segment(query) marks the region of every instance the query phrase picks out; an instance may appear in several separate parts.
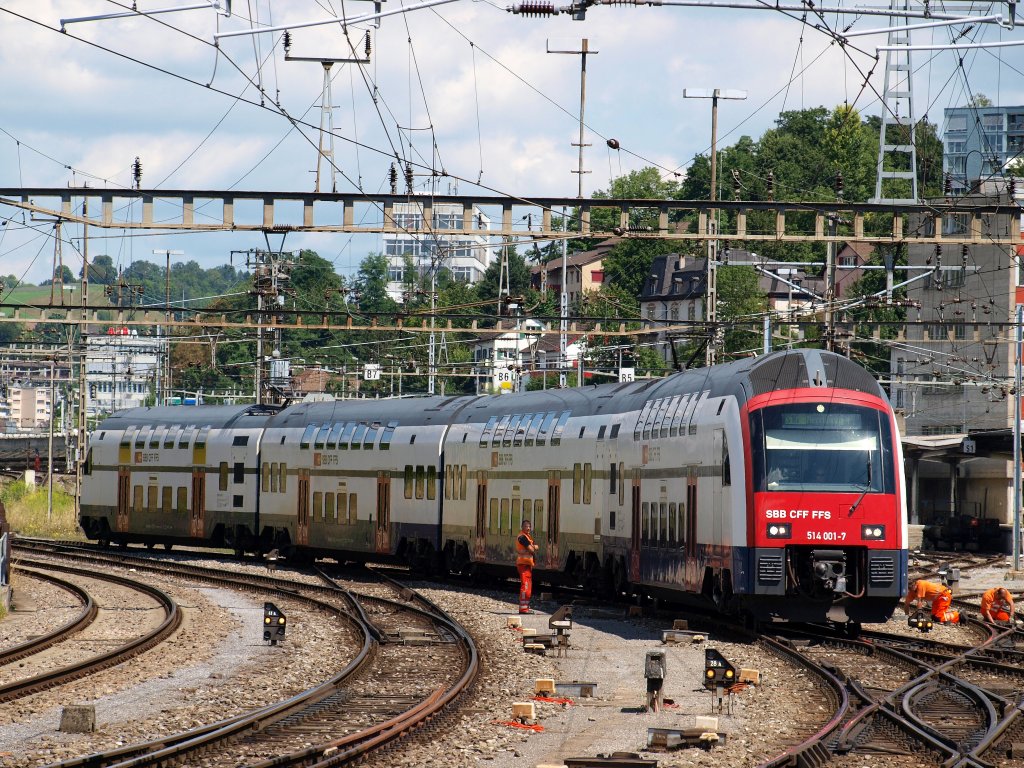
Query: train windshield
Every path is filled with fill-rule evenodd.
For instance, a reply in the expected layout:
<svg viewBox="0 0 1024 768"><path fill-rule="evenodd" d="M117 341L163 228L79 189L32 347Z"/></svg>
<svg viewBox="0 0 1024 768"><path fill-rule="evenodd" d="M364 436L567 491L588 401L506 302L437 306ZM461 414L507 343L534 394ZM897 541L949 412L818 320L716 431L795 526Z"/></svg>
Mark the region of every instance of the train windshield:
<svg viewBox="0 0 1024 768"><path fill-rule="evenodd" d="M811 402L766 407L753 412L750 417L753 478L756 491L874 492L894 493L892 441L891 432L886 412L874 409L841 404Z"/></svg>

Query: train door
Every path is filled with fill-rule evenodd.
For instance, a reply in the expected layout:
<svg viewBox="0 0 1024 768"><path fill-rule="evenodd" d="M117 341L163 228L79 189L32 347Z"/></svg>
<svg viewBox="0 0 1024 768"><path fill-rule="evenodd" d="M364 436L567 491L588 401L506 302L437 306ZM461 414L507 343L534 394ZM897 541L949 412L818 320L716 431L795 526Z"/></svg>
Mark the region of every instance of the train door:
<svg viewBox="0 0 1024 768"><path fill-rule="evenodd" d="M130 501L130 469L126 466L118 466L117 494L117 503L115 525L115 530L119 532L125 532L128 530Z"/></svg>
<svg viewBox="0 0 1024 768"><path fill-rule="evenodd" d="M206 442L197 441L193 448L192 495L192 505L190 514L189 535L194 538L205 538L205 495L206 473Z"/></svg>
<svg viewBox="0 0 1024 768"><path fill-rule="evenodd" d="M486 512L488 491L487 470L477 470L477 477L476 515L475 520L473 548L473 559L479 561L485 558Z"/></svg>
<svg viewBox="0 0 1024 768"><path fill-rule="evenodd" d="M380 553L390 553L390 509L391 503L390 499L391 491L390 476L388 472L380 471L377 475L377 492L375 542L375 552Z"/></svg>
<svg viewBox="0 0 1024 768"><path fill-rule="evenodd" d="M686 562L685 569L687 580L692 587L700 577L696 562L697 548L696 534L697 524L697 478L691 469L686 478L687 483L685 519L685 552Z"/></svg>
<svg viewBox="0 0 1024 768"><path fill-rule="evenodd" d="M296 520L296 545L307 545L309 541L309 517L310 495L310 473L308 469L301 469L297 471L298 479L297 511Z"/></svg>
<svg viewBox="0 0 1024 768"><path fill-rule="evenodd" d="M561 474L559 470L550 470L548 474L548 501L547 540L546 555L544 559L545 565L548 569L558 569L560 565L559 544Z"/></svg>
<svg viewBox="0 0 1024 768"><path fill-rule="evenodd" d="M635 467L632 471L631 500L631 531L630 548L629 577L631 582L639 584L641 573L640 575L641 521L641 496L640 473Z"/></svg>
<svg viewBox="0 0 1024 768"><path fill-rule="evenodd" d="M711 509L712 529L712 543L713 551L717 551L722 544L723 529L722 510L722 503L724 475L712 476L712 505ZM712 454L713 460L722 460L725 455L725 444L724 431L716 428L713 433L713 439ZM724 461L721 466L724 474L725 467Z"/></svg>
<svg viewBox="0 0 1024 768"><path fill-rule="evenodd" d="M189 535L194 538L205 538L205 523L204 519L205 507L205 493L206 473L203 467L195 467L192 474L192 504L190 515Z"/></svg>

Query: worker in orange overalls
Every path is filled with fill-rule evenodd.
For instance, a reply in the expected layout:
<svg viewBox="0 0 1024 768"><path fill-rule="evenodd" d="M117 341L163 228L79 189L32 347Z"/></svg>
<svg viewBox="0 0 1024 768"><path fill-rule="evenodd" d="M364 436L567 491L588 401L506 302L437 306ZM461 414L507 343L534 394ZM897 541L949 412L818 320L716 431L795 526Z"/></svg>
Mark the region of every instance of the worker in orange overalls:
<svg viewBox="0 0 1024 768"><path fill-rule="evenodd" d="M934 620L944 623L959 623L959 611L950 608L952 597L951 589L942 584L919 579L914 582L906 597L904 608L905 613L909 614L912 603L916 605L916 609L921 609L926 601L931 601L931 614Z"/></svg>
<svg viewBox="0 0 1024 768"><path fill-rule="evenodd" d="M983 594L981 602L981 615L984 620L992 622L1001 621L1011 622L1014 612L1014 605L1012 595L1005 587L996 587L988 590Z"/></svg>
<svg viewBox="0 0 1024 768"><path fill-rule="evenodd" d="M530 520L524 519L518 536L516 540L516 551L517 555L516 564L520 579L519 610L520 615L530 613L530 602L532 595L532 571L535 560L535 554L538 548L531 536L532 524Z"/></svg>

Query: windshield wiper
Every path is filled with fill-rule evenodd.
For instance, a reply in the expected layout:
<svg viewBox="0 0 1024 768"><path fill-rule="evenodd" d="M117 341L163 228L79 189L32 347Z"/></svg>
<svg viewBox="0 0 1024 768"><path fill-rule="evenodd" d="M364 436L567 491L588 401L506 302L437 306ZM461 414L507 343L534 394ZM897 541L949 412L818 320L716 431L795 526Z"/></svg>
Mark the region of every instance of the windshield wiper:
<svg viewBox="0 0 1024 768"><path fill-rule="evenodd" d="M860 504L868 491L871 490L872 484L872 465L870 451L867 457L867 463L866 472L867 474L866 485L860 496L855 503L851 506L848 514L852 516L856 509Z"/></svg>

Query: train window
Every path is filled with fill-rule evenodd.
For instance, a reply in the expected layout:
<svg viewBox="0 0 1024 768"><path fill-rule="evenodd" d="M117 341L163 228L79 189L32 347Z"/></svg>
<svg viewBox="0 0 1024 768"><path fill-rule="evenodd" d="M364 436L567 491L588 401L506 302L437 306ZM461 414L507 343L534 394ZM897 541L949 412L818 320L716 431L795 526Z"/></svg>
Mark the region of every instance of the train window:
<svg viewBox="0 0 1024 768"><path fill-rule="evenodd" d="M176 499L176 512L180 514L187 514L187 489L185 486L177 488Z"/></svg>
<svg viewBox="0 0 1024 768"><path fill-rule="evenodd" d="M270 492L274 493L278 492L279 478L279 468L278 463L274 462L270 464Z"/></svg>
<svg viewBox="0 0 1024 768"><path fill-rule="evenodd" d="M324 520L332 520L336 518L335 501L335 495L329 492L325 494L323 516Z"/></svg>
<svg viewBox="0 0 1024 768"><path fill-rule="evenodd" d="M522 419L522 415L513 414L503 434L502 445L505 447L509 447L513 445L513 440L518 429L519 424Z"/></svg>
<svg viewBox="0 0 1024 768"><path fill-rule="evenodd" d="M722 434L722 486L731 486L731 465L728 446L728 439L724 432Z"/></svg>
<svg viewBox="0 0 1024 768"><path fill-rule="evenodd" d="M510 499L504 496L500 501L500 534L507 534L511 533L510 524Z"/></svg>
<svg viewBox="0 0 1024 768"><path fill-rule="evenodd" d="M538 538L539 538L544 529L544 503L543 499L535 499L533 505L533 525L534 531Z"/></svg>
<svg viewBox="0 0 1024 768"><path fill-rule="evenodd" d="M157 449L161 447L162 440L166 433L166 427L160 427L153 430L148 448L153 449Z"/></svg>
<svg viewBox="0 0 1024 768"><path fill-rule="evenodd" d="M164 437L164 441L163 445L164 449L174 449L176 441L180 435L181 431L181 427L178 425L173 425L168 428Z"/></svg>
<svg viewBox="0 0 1024 768"><path fill-rule="evenodd" d="M716 416L721 415L721 413L724 407L725 403L725 399L724 398L720 400L720 402L718 408L716 412Z"/></svg>
<svg viewBox="0 0 1024 768"><path fill-rule="evenodd" d="M650 523L650 504L647 502L643 502L641 507L642 511L642 529L641 540L644 545L649 542Z"/></svg>
<svg viewBox="0 0 1024 768"><path fill-rule="evenodd" d="M279 491L283 493L287 491L287 464L281 462L279 470L280 474L279 481Z"/></svg>
<svg viewBox="0 0 1024 768"><path fill-rule="evenodd" d="M382 433L379 446L381 450L389 450L395 430L398 425L398 421L388 421ZM465 441L465 433L463 437Z"/></svg>
<svg viewBox="0 0 1024 768"><path fill-rule="evenodd" d="M584 464L583 471L583 504L590 504L592 496L592 479L593 477L592 464L588 462Z"/></svg>
<svg viewBox="0 0 1024 768"><path fill-rule="evenodd" d="M133 487L133 500L132 507L134 512L141 512L143 509L143 488L140 484Z"/></svg>
<svg viewBox="0 0 1024 768"><path fill-rule="evenodd" d="M668 527L667 506L667 502L660 502L660 522L658 528L658 537L659 541L666 541L668 538Z"/></svg>
<svg viewBox="0 0 1024 768"><path fill-rule="evenodd" d="M261 466L261 491L265 493L270 492L270 475L271 477L270 464L267 462L263 462Z"/></svg>
<svg viewBox="0 0 1024 768"><path fill-rule="evenodd" d="M322 516L323 510L323 492L319 491L315 491L312 495L312 506L311 517L314 521L318 516Z"/></svg>
<svg viewBox="0 0 1024 768"><path fill-rule="evenodd" d="M172 511L173 488L170 486L161 487L161 513L168 514Z"/></svg>
<svg viewBox="0 0 1024 768"><path fill-rule="evenodd" d="M332 428L330 424L323 424L319 429L316 435L313 445L315 450L321 450L325 448L327 443L327 438L328 438Z"/></svg>
<svg viewBox="0 0 1024 768"><path fill-rule="evenodd" d="M661 405L660 401L656 400L651 402L650 407L646 409L646 416L643 422L642 429L642 440L649 440L651 437L651 429Z"/></svg>
<svg viewBox="0 0 1024 768"><path fill-rule="evenodd" d="M340 438L339 448L343 450L348 449L352 434L356 426L354 422L347 422L344 427L343 432Z"/></svg>
<svg viewBox="0 0 1024 768"><path fill-rule="evenodd" d="M220 462L219 467L219 484L218 489L225 492L228 488L228 462Z"/></svg>
<svg viewBox="0 0 1024 768"><path fill-rule="evenodd" d="M548 436L551 432L551 428L556 418L556 412L549 412L544 415L544 418L540 428L536 443L538 446L542 446L546 444Z"/></svg>
<svg viewBox="0 0 1024 768"><path fill-rule="evenodd" d="M435 467L430 466L426 468L427 470L427 499L432 500L436 498L436 483L437 475Z"/></svg>
<svg viewBox="0 0 1024 768"><path fill-rule="evenodd" d="M529 425L525 441L525 446L533 446L536 440L542 423L546 414L538 413L533 415Z"/></svg>
<svg viewBox="0 0 1024 768"><path fill-rule="evenodd" d="M663 438L669 437L671 433L671 425L674 419L674 416L682 399L682 396L675 396L667 407L662 417L659 435Z"/></svg>
<svg viewBox="0 0 1024 768"><path fill-rule="evenodd" d="M528 426L533 415L528 414L522 417L518 425L517 425L513 444L516 446L522 446L524 443Z"/></svg>
<svg viewBox="0 0 1024 768"><path fill-rule="evenodd" d="M678 529L676 516L677 514L676 503L671 501L668 505L668 533L667 535L668 543L673 545L677 543L677 533Z"/></svg>
<svg viewBox="0 0 1024 768"><path fill-rule="evenodd" d="M205 449L208 435L211 428L210 426L202 426L199 430L196 440L196 447Z"/></svg>
<svg viewBox="0 0 1024 768"><path fill-rule="evenodd" d="M643 405L643 406L638 416L634 432L634 440L640 440L641 438L643 426L646 421L649 412L652 406L650 400Z"/></svg>
<svg viewBox="0 0 1024 768"><path fill-rule="evenodd" d="M154 485L149 485L147 488L147 510L150 512L157 512L158 492L158 486Z"/></svg>
<svg viewBox="0 0 1024 768"><path fill-rule="evenodd" d="M372 449L374 447L380 426L380 422L375 422L368 426L363 442L363 447L368 450Z"/></svg>
<svg viewBox="0 0 1024 768"><path fill-rule="evenodd" d="M680 429L687 404L690 398L690 394L682 395L673 413L670 428L670 437L677 437L680 433Z"/></svg>
<svg viewBox="0 0 1024 768"><path fill-rule="evenodd" d="M248 435L234 435L232 446L246 446L248 443Z"/></svg>
<svg viewBox="0 0 1024 768"><path fill-rule="evenodd" d="M309 448L314 435L318 429L318 425L307 425L301 438L300 443L300 448L305 450Z"/></svg>
<svg viewBox="0 0 1024 768"><path fill-rule="evenodd" d="M578 436L579 439L583 439L585 435L586 430L586 426L585 425L580 427L580 430Z"/></svg>
<svg viewBox="0 0 1024 768"><path fill-rule="evenodd" d="M334 450L337 449L339 440L344 427L343 423L339 422L334 424L328 436L326 448L330 450Z"/></svg>
<svg viewBox="0 0 1024 768"><path fill-rule="evenodd" d="M488 419L488 420L484 426L481 435L479 443L480 447L488 447L490 443L490 439L492 431L497 422L497 417L493 416Z"/></svg>
<svg viewBox="0 0 1024 768"><path fill-rule="evenodd" d="M616 510L610 510L609 515L609 526L611 530L615 530L616 526Z"/></svg>
<svg viewBox="0 0 1024 768"><path fill-rule="evenodd" d="M186 448L191 441L195 431L194 425L188 425L182 430L178 444L178 448Z"/></svg>
<svg viewBox="0 0 1024 768"><path fill-rule="evenodd" d="M416 435L415 433L410 436L409 445L411 445L415 444L416 440Z"/></svg>
<svg viewBox="0 0 1024 768"><path fill-rule="evenodd" d="M83 474L87 476L91 476L92 472L92 463L93 449L94 448L90 447L87 452L85 461L83 465Z"/></svg>
<svg viewBox="0 0 1024 768"><path fill-rule="evenodd" d="M353 433L351 446L352 450L359 450L361 447L362 440L367 428L365 423L360 423L355 426L354 434Z"/></svg>
<svg viewBox="0 0 1024 768"><path fill-rule="evenodd" d="M446 464L444 474L444 495L446 500L451 499L452 497L452 483L453 467Z"/></svg>
<svg viewBox="0 0 1024 768"><path fill-rule="evenodd" d="M348 496L346 492L339 492L336 494L337 498L337 516L338 524L349 524L348 500Z"/></svg>
<svg viewBox="0 0 1024 768"><path fill-rule="evenodd" d="M581 463L574 463L573 468L573 504L579 504L581 500L582 472L582 467Z"/></svg>
<svg viewBox="0 0 1024 768"><path fill-rule="evenodd" d="M489 499L488 518L488 532L492 534L498 534L498 500L497 497Z"/></svg>
<svg viewBox="0 0 1024 768"><path fill-rule="evenodd" d="M244 499L243 495L237 494L239 495L233 495L232 500L232 504L233 508L242 508L244 504Z"/></svg>
<svg viewBox="0 0 1024 768"><path fill-rule="evenodd" d="M233 468L233 482L236 484L244 483L245 479L245 466L243 462L235 462Z"/></svg>
<svg viewBox="0 0 1024 768"><path fill-rule="evenodd" d="M136 436L136 440L135 445L136 448L145 448L146 440L146 436L148 432L148 428L140 428L140 429Z"/></svg>
<svg viewBox="0 0 1024 768"><path fill-rule="evenodd" d="M613 495L616 493L617 487L617 465L611 462L609 472L610 484L609 493Z"/></svg>
<svg viewBox="0 0 1024 768"><path fill-rule="evenodd" d="M421 499L424 497L424 467L418 464L415 468L415 499Z"/></svg>
<svg viewBox="0 0 1024 768"><path fill-rule="evenodd" d="M706 396L707 392L705 392L693 395L687 407L683 422L686 426L687 434L696 434L696 423L693 423L697 408L702 399Z"/></svg>
<svg viewBox="0 0 1024 768"><path fill-rule="evenodd" d="M510 531L515 532L519 531L521 527L522 501L520 498L512 498L511 512Z"/></svg>
<svg viewBox="0 0 1024 768"><path fill-rule="evenodd" d="M561 413L552 433L551 441L551 445L554 446L560 445L562 435L564 431L571 414L571 411L566 410Z"/></svg>
<svg viewBox="0 0 1024 768"><path fill-rule="evenodd" d="M606 432L607 425L600 425L597 438L600 441L604 441Z"/></svg>
<svg viewBox="0 0 1024 768"><path fill-rule="evenodd" d="M349 493L349 522L354 524L358 518L357 517L357 493Z"/></svg>
<svg viewBox="0 0 1024 768"><path fill-rule="evenodd" d="M618 501L620 506L624 505L625 483L624 463L620 462L618 465L619 485L618 492Z"/></svg>
<svg viewBox="0 0 1024 768"><path fill-rule="evenodd" d="M610 439L617 439L620 429L621 424L617 423L612 425L612 427L610 435Z"/></svg>
<svg viewBox="0 0 1024 768"><path fill-rule="evenodd" d="M121 436L119 445L122 447L130 447L133 435L130 426Z"/></svg>
<svg viewBox="0 0 1024 768"><path fill-rule="evenodd" d="M501 445L503 436L508 424L511 419L511 415L506 415L501 417L495 429L491 444L491 447L500 447Z"/></svg>

